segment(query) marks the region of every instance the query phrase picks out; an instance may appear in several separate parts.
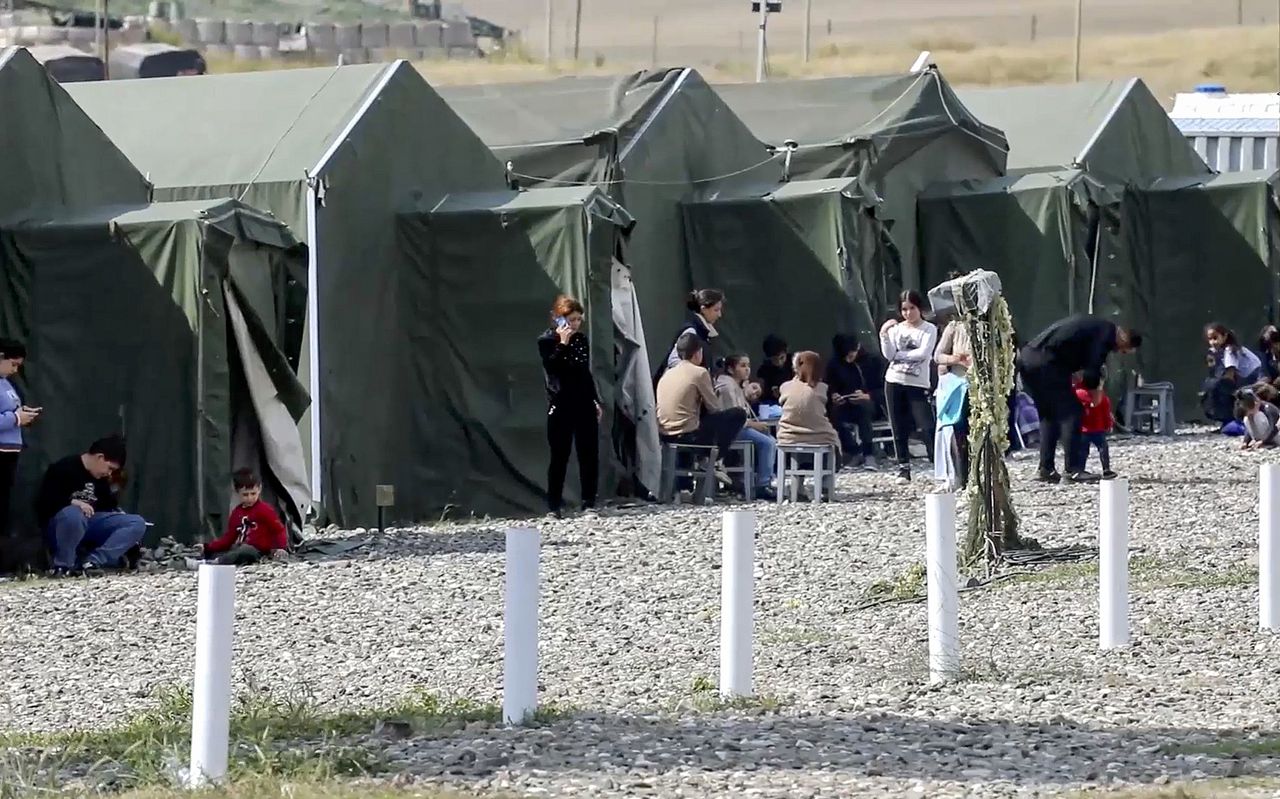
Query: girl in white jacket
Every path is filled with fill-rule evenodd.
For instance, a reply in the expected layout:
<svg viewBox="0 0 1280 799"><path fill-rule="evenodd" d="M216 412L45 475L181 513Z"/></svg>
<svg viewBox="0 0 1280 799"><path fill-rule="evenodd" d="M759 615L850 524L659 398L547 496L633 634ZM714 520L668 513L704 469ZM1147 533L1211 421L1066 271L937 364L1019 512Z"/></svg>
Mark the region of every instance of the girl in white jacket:
<svg viewBox="0 0 1280 799"><path fill-rule="evenodd" d="M929 396L934 353L938 336L936 326L922 318L923 301L918 292L908 290L901 294L899 308L902 319L889 319L880 330L881 351L888 363L885 381L885 397L888 416L892 431L900 480L909 481L911 476L908 437L913 430L921 432L930 461L934 458L933 445L934 418Z"/></svg>

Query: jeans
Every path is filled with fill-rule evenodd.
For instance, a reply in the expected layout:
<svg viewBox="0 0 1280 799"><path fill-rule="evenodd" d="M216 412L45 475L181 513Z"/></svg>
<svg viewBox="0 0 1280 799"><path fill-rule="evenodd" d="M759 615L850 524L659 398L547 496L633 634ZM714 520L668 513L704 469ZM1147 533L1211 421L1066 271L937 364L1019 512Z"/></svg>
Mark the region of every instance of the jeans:
<svg viewBox="0 0 1280 799"><path fill-rule="evenodd" d="M68 505L56 514L47 526L46 535L52 555L54 569L72 569L79 565L78 553L82 548L87 552L82 564L104 567L113 567L121 565L128 550L141 543L146 531L146 523L142 517L117 511L96 513L87 519L81 510L73 505Z"/></svg>
<svg viewBox="0 0 1280 799"><path fill-rule="evenodd" d="M726 410L702 414L698 430L674 436L660 435L662 441L703 446L717 446L721 458L728 453L732 444L736 441L746 422L746 412L739 408L731 408Z"/></svg>
<svg viewBox="0 0 1280 799"><path fill-rule="evenodd" d="M1068 467L1070 471L1085 471L1087 463L1089 449L1092 445L1098 452L1103 472L1111 471L1108 440L1106 433L1081 433L1074 459L1074 467Z"/></svg>
<svg viewBox="0 0 1280 799"><path fill-rule="evenodd" d="M876 407L873 402L854 402L850 401L833 407L831 413L833 424L839 436L843 452L850 456L857 453L869 458L873 453L873 430L872 425ZM857 430L858 443L855 443L851 426Z"/></svg>
<svg viewBox="0 0 1280 799"><path fill-rule="evenodd" d="M744 427L738 436L738 440L750 441L754 451L755 467L754 485L756 490L769 486L775 470L777 441L768 433L756 430L749 427Z"/></svg>

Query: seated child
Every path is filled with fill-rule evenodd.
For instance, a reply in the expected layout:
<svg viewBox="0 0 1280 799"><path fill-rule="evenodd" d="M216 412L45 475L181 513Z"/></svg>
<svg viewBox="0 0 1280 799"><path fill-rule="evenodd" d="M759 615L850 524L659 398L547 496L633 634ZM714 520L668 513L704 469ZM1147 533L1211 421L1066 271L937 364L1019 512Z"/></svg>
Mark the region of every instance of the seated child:
<svg viewBox="0 0 1280 799"><path fill-rule="evenodd" d="M1236 415L1244 425L1245 431L1241 449L1257 449L1276 446L1277 436L1280 431L1280 408L1273 404L1260 399L1252 389L1243 389L1237 392Z"/></svg>
<svg viewBox="0 0 1280 799"><path fill-rule="evenodd" d="M1077 398L1083 406L1080 446L1075 456L1075 468L1072 472L1084 472L1087 464L1089 449L1091 445L1098 451L1104 479L1114 479L1116 474L1111 468L1107 436L1113 430L1114 418L1109 398L1101 388L1090 390L1078 384L1076 390Z"/></svg>
<svg viewBox="0 0 1280 799"><path fill-rule="evenodd" d="M261 500L261 482L250 469L236 471L233 481L241 502L230 516L226 533L221 537L205 545L202 554L206 559L216 555L214 562L220 565L246 565L258 562L264 557L273 557L288 550L288 533L274 509Z"/></svg>

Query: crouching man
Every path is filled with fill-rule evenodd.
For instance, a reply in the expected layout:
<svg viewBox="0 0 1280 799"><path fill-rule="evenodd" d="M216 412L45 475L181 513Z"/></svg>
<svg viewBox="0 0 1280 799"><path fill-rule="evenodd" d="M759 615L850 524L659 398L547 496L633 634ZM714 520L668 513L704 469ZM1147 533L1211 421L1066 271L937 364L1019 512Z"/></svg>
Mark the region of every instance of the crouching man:
<svg viewBox="0 0 1280 799"><path fill-rule="evenodd" d="M120 511L109 478L126 464L126 447L123 438L113 435L94 442L85 453L68 457L54 463L46 471L35 500L36 517L49 545L54 573L59 574L124 566L127 552L142 541L146 531L145 519Z"/></svg>

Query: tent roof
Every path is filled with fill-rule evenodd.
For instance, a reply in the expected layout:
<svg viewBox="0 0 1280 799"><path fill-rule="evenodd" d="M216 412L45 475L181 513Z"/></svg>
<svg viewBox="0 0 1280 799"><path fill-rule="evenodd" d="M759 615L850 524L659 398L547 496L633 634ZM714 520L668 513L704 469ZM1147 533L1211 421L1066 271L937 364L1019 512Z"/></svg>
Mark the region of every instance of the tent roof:
<svg viewBox="0 0 1280 799"><path fill-rule="evenodd" d="M63 85L58 84L27 50L20 48L0 49L0 107L11 109L0 125L0 150L9 155L0 164L0 219L45 212L36 209L61 208L127 202L147 202L151 191L143 177L91 119L74 102Z"/></svg>
<svg viewBox="0 0 1280 799"><path fill-rule="evenodd" d="M144 165L157 188L298 181L321 165L327 154L398 69L413 69L406 62L383 65L358 65L324 68L102 82L68 87L73 97L135 163Z"/></svg>
<svg viewBox="0 0 1280 799"><path fill-rule="evenodd" d="M621 88L626 78L566 77L548 81L522 83L440 87L437 91L488 146L494 149L543 143L564 143L577 142L601 131L618 129L643 106L661 84L655 81L643 81L626 89Z"/></svg>
<svg viewBox="0 0 1280 799"><path fill-rule="evenodd" d="M1208 189L1267 184L1274 186L1280 183L1280 171L1273 170L1254 170L1198 176L1164 178L1154 181L1147 189L1157 191L1175 191L1184 189L1202 187Z"/></svg>
<svg viewBox="0 0 1280 799"><path fill-rule="evenodd" d="M567 187L541 187L520 191L511 190L450 194L443 198L432 210L432 214L477 212L504 213L539 210L553 210L576 206L580 206L594 216L605 219L628 231L634 224L634 220L624 208L616 203L595 186L571 186Z"/></svg>
<svg viewBox="0 0 1280 799"><path fill-rule="evenodd" d="M899 132L905 126L931 119L939 127L958 127L972 133L1002 156L1006 146L1004 136L970 111L937 70L928 70L917 74L770 81L765 83L719 84L715 88L733 110L760 139L776 146L790 139L802 146L839 145L858 139Z"/></svg>
<svg viewBox="0 0 1280 799"><path fill-rule="evenodd" d="M1066 169L1055 171L1019 174L976 180L968 180L934 184L926 188L920 195L921 199L935 199L949 197L1016 193L1024 191L1035 191L1070 186L1087 175L1079 169Z"/></svg>
<svg viewBox="0 0 1280 799"><path fill-rule="evenodd" d="M983 120L1004 130L1010 145L1008 168L1010 172L1056 170L1081 165L1092 171L1127 180L1151 179L1164 174L1191 174L1208 172L1207 167L1169 118L1164 109L1140 79L1009 87L974 87L957 89L965 105Z"/></svg>
<svg viewBox="0 0 1280 799"><path fill-rule="evenodd" d="M49 44L45 45L32 45L24 48L41 64L54 60L70 58L102 62L96 56L66 44Z"/></svg>
<svg viewBox="0 0 1280 799"><path fill-rule="evenodd" d="M694 203L713 202L739 202L765 199L783 201L829 193L844 193L852 197L863 197L864 193L858 179L849 177L823 179L790 181L782 184L751 184L733 187L711 193L686 201Z"/></svg>

